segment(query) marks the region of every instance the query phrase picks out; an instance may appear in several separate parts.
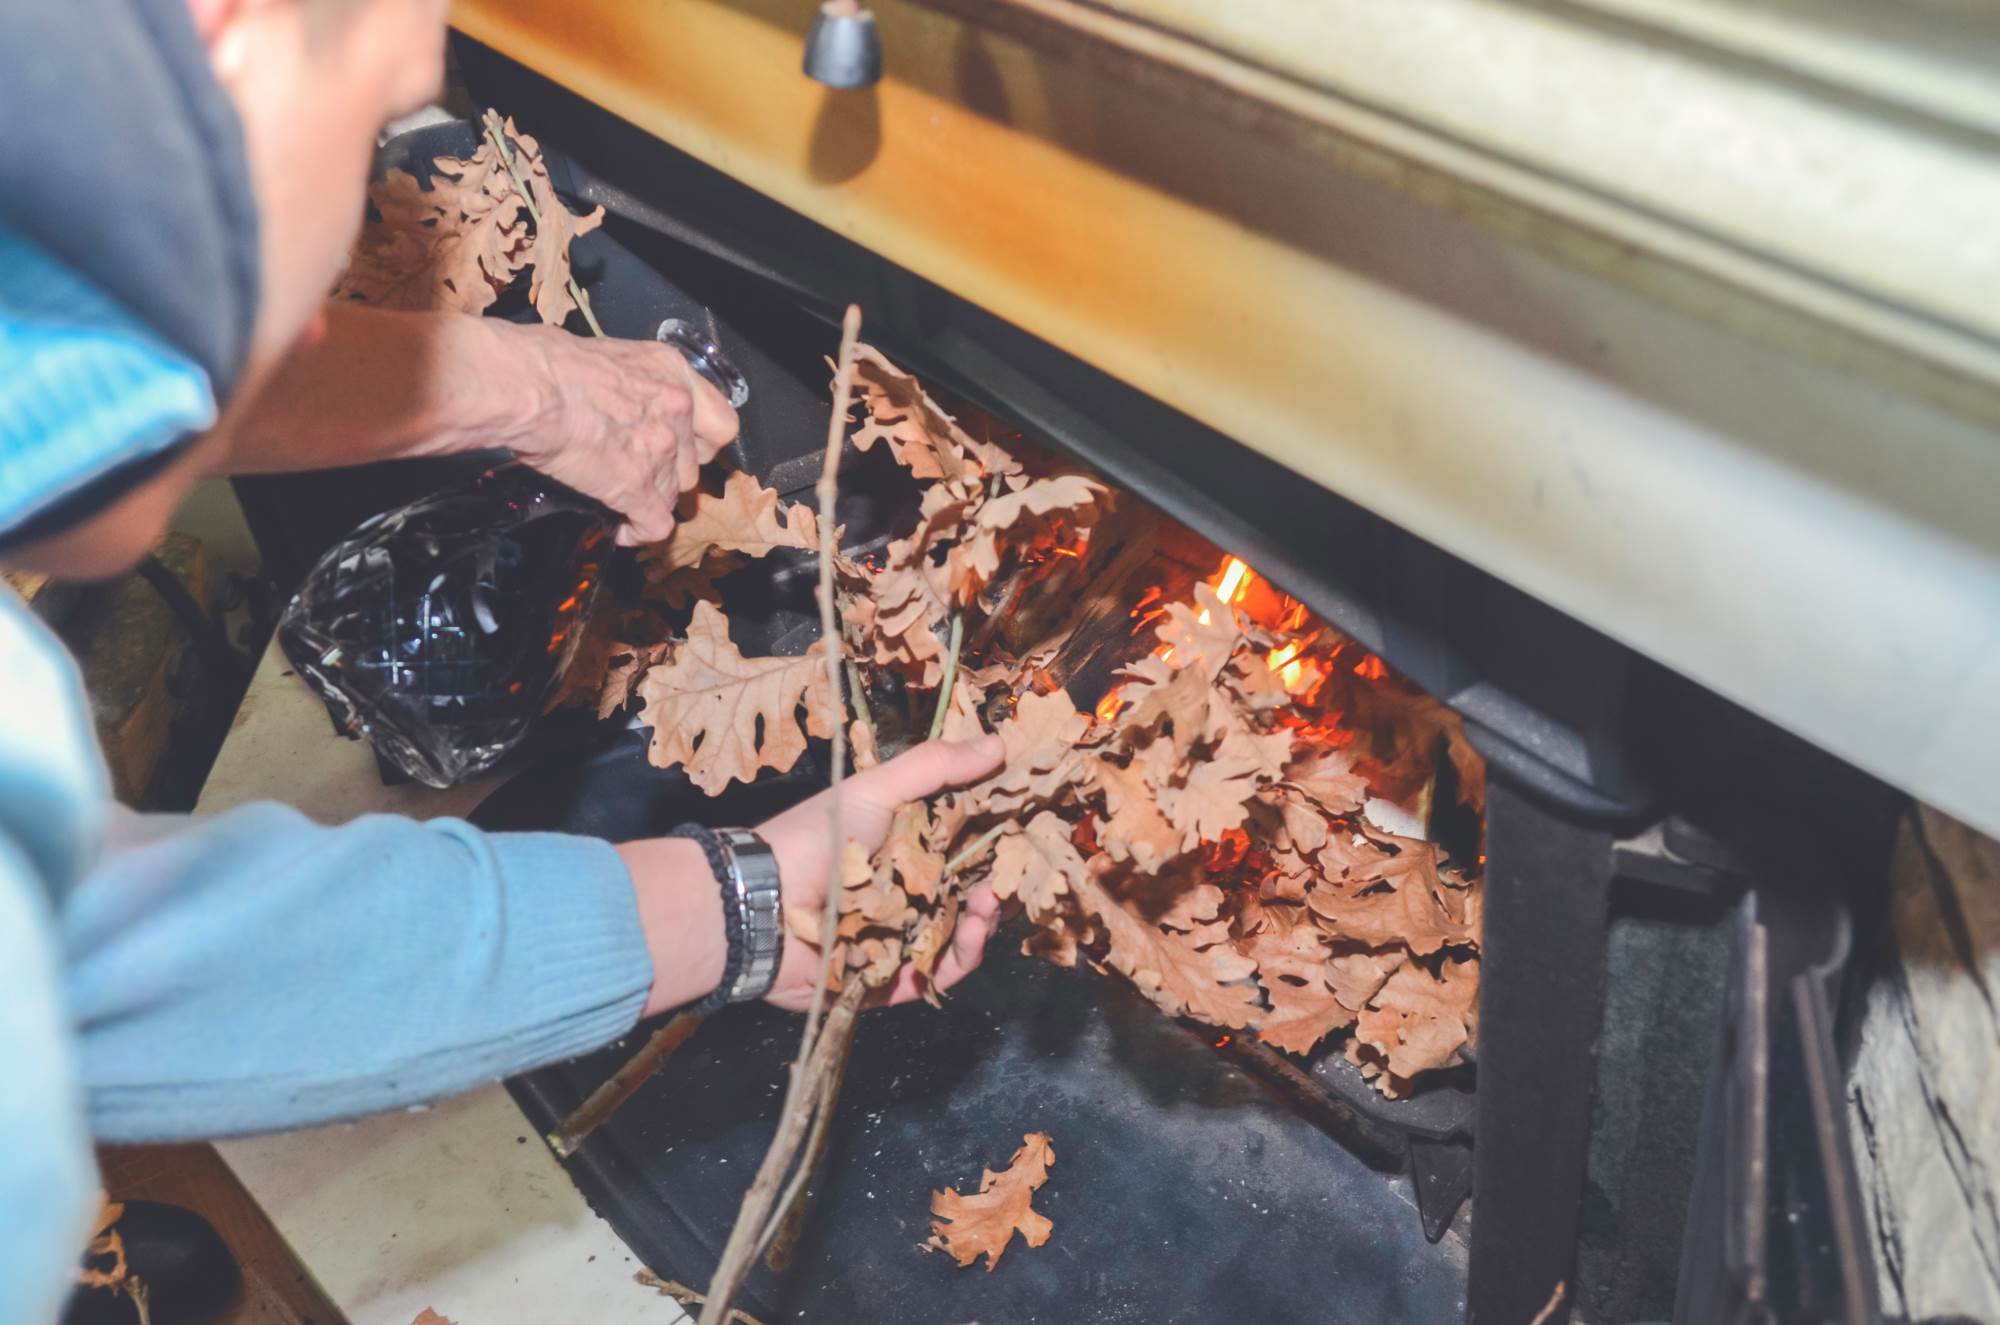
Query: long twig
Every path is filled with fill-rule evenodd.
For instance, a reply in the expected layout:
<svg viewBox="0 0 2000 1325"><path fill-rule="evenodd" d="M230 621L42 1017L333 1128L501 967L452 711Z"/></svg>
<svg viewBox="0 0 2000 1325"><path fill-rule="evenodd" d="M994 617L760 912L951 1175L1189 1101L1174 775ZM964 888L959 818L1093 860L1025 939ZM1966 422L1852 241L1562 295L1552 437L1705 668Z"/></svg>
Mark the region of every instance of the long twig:
<svg viewBox="0 0 2000 1325"><path fill-rule="evenodd" d="M543 224L542 214L534 199L532 190L505 136L503 121L496 110L488 107L482 120L483 127L507 169L538 231ZM600 338L606 335L593 310L588 293L571 273L566 278L566 288L582 313L592 334Z"/></svg>
<svg viewBox="0 0 2000 1325"><path fill-rule="evenodd" d="M801 1089L787 1092L775 1136L740 1206L736 1222L712 1278L699 1325L724 1325L728 1307L770 1231L767 1223L780 1188L813 1120L836 1052L843 1056L851 1040L851 1026L866 990L861 980L851 976L827 1017L823 1033L817 1038L806 1066L793 1066L792 1083Z"/></svg>
<svg viewBox="0 0 2000 1325"><path fill-rule="evenodd" d="M638 1051L553 1130L547 1134L546 1142L559 1158L567 1158L667 1062L668 1058L702 1025L702 1016L681 1012L656 1031Z"/></svg>
<svg viewBox="0 0 2000 1325"><path fill-rule="evenodd" d="M954 612L951 618L949 632L949 644L938 701L928 735L931 740L937 739L943 731L951 706L964 638L964 622L962 613Z"/></svg>
<svg viewBox="0 0 2000 1325"><path fill-rule="evenodd" d="M824 1071L819 1051L835 1018L830 1014L821 1022L836 949L841 862L846 844L841 813L841 789L846 759L844 707L841 703L843 643L833 597L834 538L839 462L851 405L854 355L860 324L860 310L851 304L844 315L823 471L816 486L821 539L818 594L830 711L826 725L832 731L831 780L828 802L829 878L823 913L819 970L780 1116L778 1133L746 1193L714 1274L700 1325L724 1325L730 1302L769 1234L766 1224L782 1183L823 1095ZM861 981L851 978L837 1006L858 1010Z"/></svg>
<svg viewBox="0 0 2000 1325"><path fill-rule="evenodd" d="M655 1289L660 1295L671 1298L684 1306L699 1305L705 1302L707 1296L678 1281L664 1278L645 1268L634 1274L635 1281L641 1285ZM732 1309L729 1314L730 1325L763 1325L757 1318L739 1309Z"/></svg>
<svg viewBox="0 0 2000 1325"><path fill-rule="evenodd" d="M854 355L862 317L857 305L849 305L844 315L822 472L816 484L821 542L817 594L829 694L835 709L827 725L832 728L828 822L831 875L823 907L821 962L796 1065L801 1070L808 1059L829 983L836 944L845 836L841 816L841 789L845 768L845 725L839 712L844 644L833 596L838 471L851 403Z"/></svg>
<svg viewBox="0 0 2000 1325"><path fill-rule="evenodd" d="M836 1003L818 1049L824 1065L811 1130L805 1145L805 1153L760 1237L760 1243L769 1247L771 1269L783 1270L802 1224L807 1184L825 1149L857 1024L860 1000L866 995L857 991L851 1001L845 997ZM862 989L858 974L849 977L856 990Z"/></svg>

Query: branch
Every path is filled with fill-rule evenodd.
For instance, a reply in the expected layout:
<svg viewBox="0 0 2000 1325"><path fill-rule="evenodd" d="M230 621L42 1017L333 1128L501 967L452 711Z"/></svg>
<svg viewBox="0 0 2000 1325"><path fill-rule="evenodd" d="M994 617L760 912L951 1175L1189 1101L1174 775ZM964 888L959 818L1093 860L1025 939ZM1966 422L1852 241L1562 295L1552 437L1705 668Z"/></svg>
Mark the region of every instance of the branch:
<svg viewBox="0 0 2000 1325"><path fill-rule="evenodd" d="M664 1278L647 1269L642 1269L634 1275L634 1280L642 1286L654 1288L661 1296L669 1297L684 1306L703 1304L707 1300L705 1295L680 1282ZM739 1309L732 1309L729 1314L730 1325L763 1325L756 1318Z"/></svg>
<svg viewBox="0 0 2000 1325"><path fill-rule="evenodd" d="M792 1080L773 1140L746 1194L710 1285L708 1298L700 1318L700 1325L726 1325L729 1304L762 1247L768 1220L781 1184L816 1114L835 1050L844 1058L866 986L856 975L850 977L826 1019L825 1031L814 1041L812 1057L805 1066L793 1065Z"/></svg>
<svg viewBox="0 0 2000 1325"><path fill-rule="evenodd" d="M849 304L844 316L822 471L816 486L821 541L817 593L829 695L837 710L842 687L844 641L836 615L833 588L839 464L851 405L854 356L861 320L859 307ZM829 715L828 726L833 730L829 798L830 879L823 908L820 968L794 1071L802 1070L810 1055L831 972L836 945L845 839L841 819L841 790L846 759L846 732L843 711Z"/></svg>
<svg viewBox="0 0 2000 1325"><path fill-rule="evenodd" d="M567 1158L669 1060L670 1056L702 1025L703 1017L688 1012L676 1015L650 1037L645 1045L546 1136L547 1143L559 1158Z"/></svg>
<svg viewBox="0 0 2000 1325"><path fill-rule="evenodd" d="M860 978L850 978L832 1012L821 1022L836 951L844 837L840 799L846 759L845 707L841 702L844 648L832 594L838 467L852 399L854 353L860 325L860 309L850 304L844 317L823 468L817 486L821 543L817 593L828 687L832 744L829 807L830 875L824 904L819 969L780 1116L778 1132L745 1196L711 1282L709 1298L700 1317L701 1325L725 1325L730 1301L773 1230L765 1226L785 1175L824 1099L832 1049L844 1060L863 989Z"/></svg>

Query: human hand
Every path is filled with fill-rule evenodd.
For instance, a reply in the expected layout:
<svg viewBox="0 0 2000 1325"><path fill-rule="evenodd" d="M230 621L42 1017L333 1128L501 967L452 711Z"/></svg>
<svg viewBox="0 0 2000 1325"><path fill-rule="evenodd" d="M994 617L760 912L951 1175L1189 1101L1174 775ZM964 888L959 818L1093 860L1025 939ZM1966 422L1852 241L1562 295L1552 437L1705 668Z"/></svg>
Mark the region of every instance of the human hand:
<svg viewBox="0 0 2000 1325"><path fill-rule="evenodd" d="M671 533L678 496L698 483L699 470L738 434L737 415L716 389L692 369L680 352L658 342L617 339L586 339L554 328L506 325L506 332L531 359L538 403L509 439L510 448L529 465L617 511L625 518L617 539L624 546L659 541Z"/></svg>
<svg viewBox="0 0 2000 1325"><path fill-rule="evenodd" d="M884 842L897 811L906 803L982 779L1003 763L1004 747L997 736L957 742L930 741L845 781L842 787L842 833L872 853ZM834 870L828 822L830 792L823 792L759 826L757 831L777 856L786 913L796 907L820 915ZM928 983L937 990L947 989L977 968L996 922L998 903L988 885L982 884L966 893L953 939ZM820 967L820 951L795 937L787 925L779 973L765 1000L788 1010L805 1010L811 1003ZM887 990L887 1003L897 1004L917 999L925 985L912 965L905 964Z"/></svg>

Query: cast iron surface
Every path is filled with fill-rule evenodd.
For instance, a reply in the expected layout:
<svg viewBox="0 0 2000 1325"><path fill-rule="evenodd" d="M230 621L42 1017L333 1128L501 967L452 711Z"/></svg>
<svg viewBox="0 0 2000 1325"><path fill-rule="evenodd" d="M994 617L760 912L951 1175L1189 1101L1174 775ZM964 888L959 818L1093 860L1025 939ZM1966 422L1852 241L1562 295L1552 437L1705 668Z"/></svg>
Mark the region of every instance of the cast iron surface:
<svg viewBox="0 0 2000 1325"><path fill-rule="evenodd" d="M940 1011L921 1006L868 1014L863 1023L804 1234L787 1275L758 1268L742 1305L767 1322L1169 1322L1446 1322L1462 1315L1466 1249L1456 1236L1428 1244L1403 1183L1368 1168L1209 1047L1113 979L1025 959L1002 937L977 975ZM718 1013L568 1164L572 1179L650 1268L703 1286L772 1130L799 1020L757 1004ZM677 772L650 768L636 733L604 751L538 763L498 790L472 817L492 829L562 829L619 838L659 831L686 819L751 823L814 788L816 775L798 774L708 800ZM921 1252L933 1189L976 1190L982 1167L1002 1166L1029 1130L1049 1132L1058 1158L1034 1205L1054 1221L1053 1239L1040 1250L1014 1244L994 1274ZM601 1052L510 1081L532 1143L622 1062L649 1026Z"/></svg>

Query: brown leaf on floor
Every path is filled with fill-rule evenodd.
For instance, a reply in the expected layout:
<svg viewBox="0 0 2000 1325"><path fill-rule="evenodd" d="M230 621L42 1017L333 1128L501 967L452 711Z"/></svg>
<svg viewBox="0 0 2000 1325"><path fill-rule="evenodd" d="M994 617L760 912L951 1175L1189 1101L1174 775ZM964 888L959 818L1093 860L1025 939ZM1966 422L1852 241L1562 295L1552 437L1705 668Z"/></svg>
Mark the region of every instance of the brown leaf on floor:
<svg viewBox="0 0 2000 1325"><path fill-rule="evenodd" d="M713 796L733 781L752 782L762 770L788 771L807 747L807 735L831 737L826 715L833 703L819 644L800 657L745 659L729 638L726 618L712 605L702 601L695 606L686 637L666 664L648 669L638 686L645 720L654 730L648 758L657 766L683 765L694 784ZM797 714L802 707L806 713L803 731Z"/></svg>
<svg viewBox="0 0 2000 1325"><path fill-rule="evenodd" d="M1030 1206L1033 1193L1044 1185L1055 1156L1050 1137L1042 1132L1028 1133L1004 1171L984 1170L979 1192L967 1197L948 1187L932 1196L933 1234L924 1245L927 1250L944 1250L962 1267L971 1265L982 1255L987 1256L987 1271L993 1270L1017 1231L1028 1247L1040 1247L1048 1241L1054 1225Z"/></svg>
<svg viewBox="0 0 2000 1325"><path fill-rule="evenodd" d="M427 1307L414 1318L412 1325L455 1325L452 1321L438 1313L433 1309Z"/></svg>

